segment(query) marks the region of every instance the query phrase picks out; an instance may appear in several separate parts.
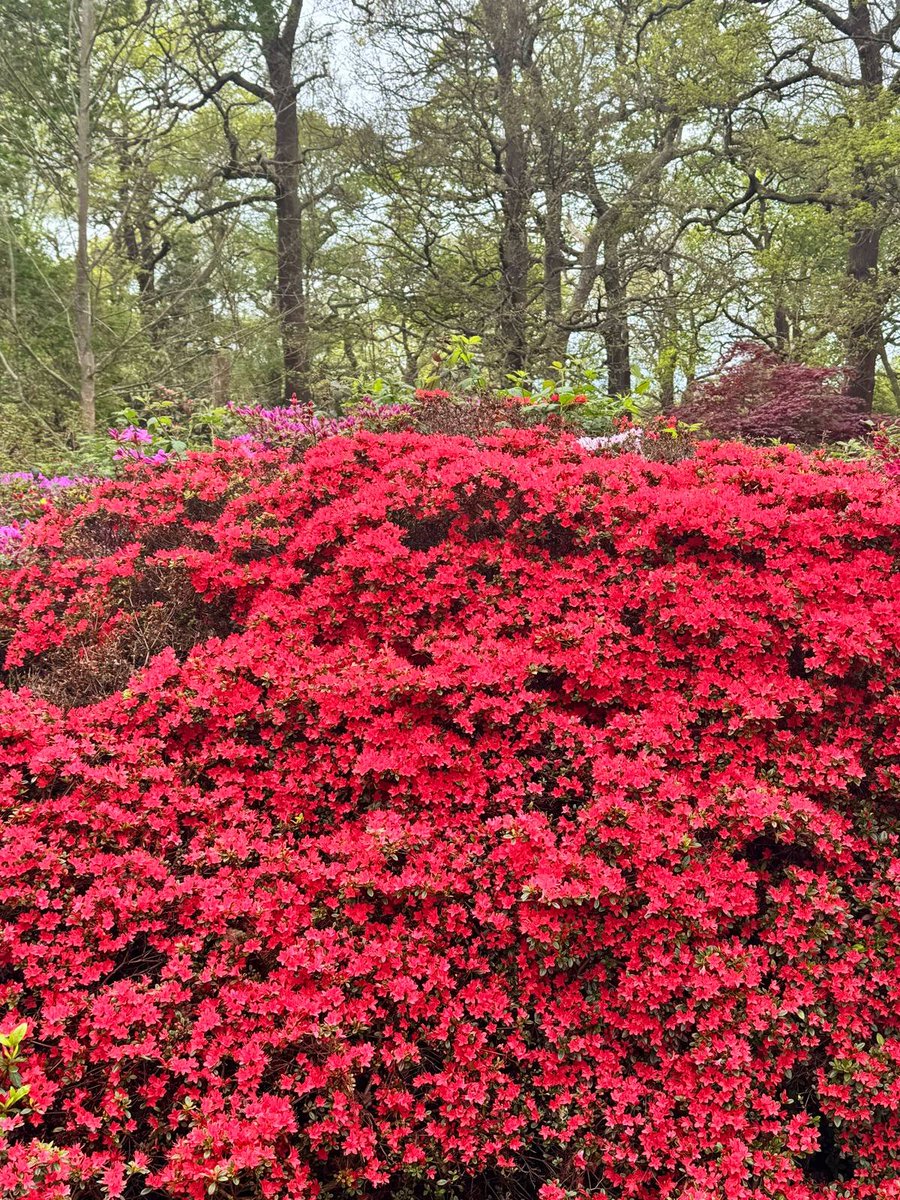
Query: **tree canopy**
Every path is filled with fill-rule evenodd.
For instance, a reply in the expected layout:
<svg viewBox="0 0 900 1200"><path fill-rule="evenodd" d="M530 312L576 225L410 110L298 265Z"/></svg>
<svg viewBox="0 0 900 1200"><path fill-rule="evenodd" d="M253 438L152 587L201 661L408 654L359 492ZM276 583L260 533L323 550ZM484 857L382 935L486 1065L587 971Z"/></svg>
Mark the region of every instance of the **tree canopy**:
<svg viewBox="0 0 900 1200"><path fill-rule="evenodd" d="M895 406L900 390L893 364L898 339L900 15L875 0L834 7L820 0L430 0L79 0L2 0L6 35L0 53L0 455L7 464L51 454L163 386L213 400L281 402L293 393L330 411L383 376L414 382L455 335L480 338L488 376L545 375L572 356L603 373L609 394L623 395L643 378L668 406L735 341L750 339L791 361L841 368L861 413Z"/></svg>

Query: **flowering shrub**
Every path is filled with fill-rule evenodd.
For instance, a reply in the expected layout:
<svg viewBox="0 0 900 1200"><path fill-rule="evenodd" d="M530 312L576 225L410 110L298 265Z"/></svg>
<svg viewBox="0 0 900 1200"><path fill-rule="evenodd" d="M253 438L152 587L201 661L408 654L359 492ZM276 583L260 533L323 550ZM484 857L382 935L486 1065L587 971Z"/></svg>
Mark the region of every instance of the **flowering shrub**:
<svg viewBox="0 0 900 1200"><path fill-rule="evenodd" d="M378 404L365 396L351 414L340 418L317 416L312 403L300 403L294 394L289 405L266 408L258 405L248 406L234 406L231 411L247 432L237 436L243 443L267 448L280 447L296 450L303 450L329 437L355 434L366 428L381 431L408 427L411 421L412 408L407 404L395 403Z"/></svg>
<svg viewBox="0 0 900 1200"><path fill-rule="evenodd" d="M495 392L486 392L478 394L459 394L440 389L417 389L412 403L410 427L421 433L477 438L498 433L504 429L521 427L525 424L524 403L522 399Z"/></svg>
<svg viewBox="0 0 900 1200"><path fill-rule="evenodd" d="M557 420L562 424L581 431L586 436L614 436L614 432L624 421L633 422L647 415L653 407L650 397L651 382L640 378L628 395L612 396L607 391L603 375L580 358L570 357L565 361L552 363L553 378L529 378L524 370L509 377L513 387L502 394L519 397L527 402L529 415L538 421Z"/></svg>
<svg viewBox="0 0 900 1200"><path fill-rule="evenodd" d="M328 438L304 454L230 445L162 467L134 466L68 511L53 509L26 530L21 564L3 577L0 626L6 645L0 705L0 1033L20 1030L15 1101L0 1133L0 1194L5 1197L293 1198L329 1193L447 1200L496 1196L802 1200L900 1195L900 845L898 841L900 500L865 466L707 443L676 464L588 454L573 441L519 429L481 441L408 433Z"/></svg>
<svg viewBox="0 0 900 1200"><path fill-rule="evenodd" d="M693 455L695 450L697 426L684 424L673 417L658 417L642 425L634 424L627 415L616 421L616 433L600 436L581 436L575 440L585 451L606 455L637 454L651 461L674 462Z"/></svg>
<svg viewBox="0 0 900 1200"><path fill-rule="evenodd" d="M88 489L92 481L84 477L56 476L49 478L41 474L27 471L0 474L0 564L14 558L21 545L25 529L30 522L43 514L51 500L58 499L64 493L79 495Z"/></svg>
<svg viewBox="0 0 900 1200"><path fill-rule="evenodd" d="M244 405L234 406L231 411L246 429L249 440L264 445L305 448L325 438L352 431L356 423L350 418L321 418L316 416L312 404L300 404L294 395L289 405L267 408L260 405Z"/></svg>
<svg viewBox="0 0 900 1200"><path fill-rule="evenodd" d="M751 342L740 342L722 360L716 377L693 384L686 393L678 414L685 420L699 423L714 436L762 441L779 440L807 446L854 437L865 430L865 414L859 411L859 402L842 391L843 377L840 370L786 361L765 346Z"/></svg>
<svg viewBox="0 0 900 1200"><path fill-rule="evenodd" d="M289 405L270 408L259 406L234 406L231 413L245 430L236 440L245 445L267 448L280 447L302 452L320 441L337 436L353 436L363 431L376 432L410 431L477 437L524 425L523 399L498 393L460 394L440 389L419 388L404 402L382 401L368 395L362 396L347 415L337 418L317 415L311 403L299 404L295 395Z"/></svg>
<svg viewBox="0 0 900 1200"><path fill-rule="evenodd" d="M160 447L153 449L154 437L149 430L138 426L128 425L122 429L110 428L107 433L115 446L112 457L115 462L140 462L160 465L169 461L171 454ZM183 444L181 449L187 449Z"/></svg>
<svg viewBox="0 0 900 1200"><path fill-rule="evenodd" d="M869 457L875 467L896 484L900 478L900 430L896 423L885 423L872 433Z"/></svg>

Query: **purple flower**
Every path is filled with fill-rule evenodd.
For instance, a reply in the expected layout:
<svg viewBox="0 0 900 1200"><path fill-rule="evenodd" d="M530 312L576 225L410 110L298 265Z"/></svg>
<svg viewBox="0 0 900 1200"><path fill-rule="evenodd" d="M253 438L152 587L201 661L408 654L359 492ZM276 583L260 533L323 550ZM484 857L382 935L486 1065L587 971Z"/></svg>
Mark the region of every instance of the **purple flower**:
<svg viewBox="0 0 900 1200"><path fill-rule="evenodd" d="M152 444L152 436L149 431L133 425L130 425L121 430L110 428L108 431L110 438L120 443L147 444Z"/></svg>
<svg viewBox="0 0 900 1200"><path fill-rule="evenodd" d="M114 461L130 461L160 465L169 461L169 454L160 449L150 456L131 446L119 446L113 454Z"/></svg>
<svg viewBox="0 0 900 1200"><path fill-rule="evenodd" d="M410 418L414 411L412 405L401 402L385 404L378 404L369 397L363 397L362 401L356 408L354 414L357 419L378 425L387 425L395 421Z"/></svg>
<svg viewBox="0 0 900 1200"><path fill-rule="evenodd" d="M291 406L266 409L258 405L230 406L232 410L249 428L249 437L265 446L292 446L309 442L317 442L325 438L349 432L357 427L357 422L354 417L332 418L319 418L314 415L309 404L291 404Z"/></svg>
<svg viewBox="0 0 900 1200"><path fill-rule="evenodd" d="M0 527L0 557L5 556L12 556L19 547L24 532L22 528L17 525L5 525Z"/></svg>
<svg viewBox="0 0 900 1200"><path fill-rule="evenodd" d="M54 489L61 489L89 484L96 481L87 476L78 476L74 477L64 476L54 476L49 478L42 477L37 480L40 487L47 490Z"/></svg>

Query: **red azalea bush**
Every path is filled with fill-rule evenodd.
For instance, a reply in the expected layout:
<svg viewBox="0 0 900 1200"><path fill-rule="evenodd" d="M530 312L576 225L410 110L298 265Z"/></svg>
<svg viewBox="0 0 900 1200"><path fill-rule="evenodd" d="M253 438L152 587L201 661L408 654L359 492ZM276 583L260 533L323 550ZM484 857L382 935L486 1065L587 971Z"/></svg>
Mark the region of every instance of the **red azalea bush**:
<svg viewBox="0 0 900 1200"><path fill-rule="evenodd" d="M411 433L330 438L293 463L285 452L227 448L102 484L70 512L53 510L27 530L21 563L3 577L0 625L7 645L0 714L3 838L0 853L0 1033L27 1025L15 1062L0 1060L0 1195L9 1198L394 1196L419 1200L500 1197L862 1198L900 1196L900 845L898 841L900 500L865 466L818 461L791 451L705 444L681 463L590 457L571 440L523 430L473 441Z"/></svg>
<svg viewBox="0 0 900 1200"><path fill-rule="evenodd" d="M752 342L739 342L725 355L714 377L691 384L678 411L683 421L696 422L715 437L747 439L753 441L779 440L807 446L852 438L864 432L866 414L860 411L859 401L843 392L843 373L836 368L816 367L786 360L764 345Z"/></svg>
<svg viewBox="0 0 900 1200"><path fill-rule="evenodd" d="M900 428L896 422L886 422L874 431L871 440L871 455L868 461L885 476L896 484L900 479Z"/></svg>

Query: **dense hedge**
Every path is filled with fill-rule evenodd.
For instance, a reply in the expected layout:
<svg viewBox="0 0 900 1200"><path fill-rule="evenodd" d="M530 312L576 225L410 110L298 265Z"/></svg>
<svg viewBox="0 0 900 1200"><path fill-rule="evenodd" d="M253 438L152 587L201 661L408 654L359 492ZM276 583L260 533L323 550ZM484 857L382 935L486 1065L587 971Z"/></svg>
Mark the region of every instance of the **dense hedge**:
<svg viewBox="0 0 900 1200"><path fill-rule="evenodd" d="M784 1197L900 1195L900 848L897 844L900 504L865 468L734 446L701 445L694 459L670 465L590 456L573 442L521 431L483 440L401 434L328 439L298 461L237 446L99 486L89 500L28 527L19 566L4 575L0 625L8 643L0 708L0 1032L28 1024L15 1074L31 1092L9 1105L0 1150L0 1196L300 1197L323 1192L401 1197Z"/></svg>

